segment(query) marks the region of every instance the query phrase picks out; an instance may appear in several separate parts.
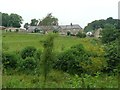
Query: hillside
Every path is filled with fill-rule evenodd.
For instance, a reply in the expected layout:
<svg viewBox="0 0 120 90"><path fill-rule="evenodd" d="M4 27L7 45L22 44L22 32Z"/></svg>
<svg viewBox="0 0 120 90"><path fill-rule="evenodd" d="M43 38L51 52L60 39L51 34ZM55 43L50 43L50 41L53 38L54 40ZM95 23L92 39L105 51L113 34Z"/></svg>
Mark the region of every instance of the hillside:
<svg viewBox="0 0 120 90"><path fill-rule="evenodd" d="M43 83L44 77L41 70L41 67L38 67L34 69L24 68L23 64L28 66L28 68L31 64L27 62L24 64L27 59L24 59L20 58L21 52L24 48L28 46L32 46L36 48L37 50L39 49L42 53L44 50L41 41L45 40L47 37L47 35L36 34L32 34L20 33L13 32L9 33L3 33L2 37L3 43L2 41L3 47L3 53L8 53L5 55L11 55L14 53L15 56L19 58L17 60L18 64L17 64L16 68L6 68L4 66L3 73L3 88L50 88L116 88L118 87L117 76L112 75L110 76L106 74L103 74L103 73L99 71L104 68L104 65L106 65L104 55L104 51L103 46L100 41L99 39L91 38L81 38L69 36L61 36L57 35L55 36L54 45L54 52L56 56L57 54L59 59L59 54L60 56L62 55L66 57L66 61L68 56L69 62L67 63L71 63L70 67L66 69L68 69L71 67L75 67L71 65L76 65L74 59L76 60L77 57L78 61L82 67L86 72L82 73L79 75L75 74L75 75L61 69L61 70L56 69L52 69L48 75L46 82L46 84ZM76 47L81 51L70 47L77 46L75 45L80 46L78 45L83 45L83 47L82 48ZM41 60L40 58L37 64L36 62L36 64L32 62L33 65L39 66ZM84 61L79 61L80 56L83 56ZM64 58L60 64L63 62L65 62L64 60ZM28 59L32 60L34 59L30 58ZM58 62L58 60L58 59L54 59L57 60L57 61L54 62ZM87 58L89 60L86 62ZM83 53L83 55L81 54L78 53ZM16 58L11 57L14 59L16 59ZM69 56L69 53L70 54L72 55ZM74 52L73 53L73 54L70 53ZM73 68L69 69L72 70L72 69ZM12 65L14 64L13 62ZM65 64L64 67L66 66ZM77 67L76 70L78 69Z"/></svg>

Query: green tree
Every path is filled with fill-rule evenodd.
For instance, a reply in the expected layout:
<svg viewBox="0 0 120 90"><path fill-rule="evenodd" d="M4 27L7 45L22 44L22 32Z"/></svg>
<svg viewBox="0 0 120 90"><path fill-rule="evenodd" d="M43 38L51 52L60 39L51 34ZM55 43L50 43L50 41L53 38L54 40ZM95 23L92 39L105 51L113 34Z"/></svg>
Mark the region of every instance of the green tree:
<svg viewBox="0 0 120 90"><path fill-rule="evenodd" d="M9 15L6 13L1 13L2 15L2 26L9 27L17 27L17 28L21 27L22 22L23 20L21 16L17 14L12 13Z"/></svg>
<svg viewBox="0 0 120 90"><path fill-rule="evenodd" d="M36 19L31 19L31 21L30 25L33 26L37 26L38 24L38 20Z"/></svg>
<svg viewBox="0 0 120 90"><path fill-rule="evenodd" d="M102 30L101 35L102 35L101 39L103 43L109 43L117 39L119 35L117 31L117 28L116 30L114 26L110 24L106 24L105 27L106 28Z"/></svg>
<svg viewBox="0 0 120 90"><path fill-rule="evenodd" d="M54 36L50 34L49 34L46 40L44 42L43 40L43 45L44 49L42 59L43 70L44 80L44 85L45 85L48 73L49 73L52 67L53 61L54 60L53 57L53 48L54 44L53 46L54 42Z"/></svg>
<svg viewBox="0 0 120 90"><path fill-rule="evenodd" d="M21 16L17 14L11 13L9 17L9 26L13 27L17 27L17 28L21 27L21 25L23 20Z"/></svg>
<svg viewBox="0 0 120 90"><path fill-rule="evenodd" d="M53 16L52 17L52 13L49 13L47 16L40 21L39 25L47 26L54 25L58 25L58 19Z"/></svg>
<svg viewBox="0 0 120 90"><path fill-rule="evenodd" d="M105 55L107 62L108 66L107 64L107 72L113 72L114 70L118 70L117 69L120 64L120 55L118 51L118 46L117 42L118 44L117 40L115 41L114 41L106 45L105 50L106 51Z"/></svg>
<svg viewBox="0 0 120 90"><path fill-rule="evenodd" d="M26 31L29 27L29 23L25 23L24 26L25 29L26 27Z"/></svg>
<svg viewBox="0 0 120 90"><path fill-rule="evenodd" d="M8 14L6 13L2 13L2 26L8 27L9 25L9 18L10 18Z"/></svg>
<svg viewBox="0 0 120 90"><path fill-rule="evenodd" d="M104 29L106 26L106 24L110 24L114 26L116 28L120 28L120 27L117 23L119 22L120 24L120 20L116 19L114 19L111 17L110 17L106 19L97 20L93 21L87 25L84 29L85 32L92 31L96 30L96 29L100 28Z"/></svg>
<svg viewBox="0 0 120 90"><path fill-rule="evenodd" d="M80 38L85 38L86 36L86 34L81 32L78 32L76 36Z"/></svg>

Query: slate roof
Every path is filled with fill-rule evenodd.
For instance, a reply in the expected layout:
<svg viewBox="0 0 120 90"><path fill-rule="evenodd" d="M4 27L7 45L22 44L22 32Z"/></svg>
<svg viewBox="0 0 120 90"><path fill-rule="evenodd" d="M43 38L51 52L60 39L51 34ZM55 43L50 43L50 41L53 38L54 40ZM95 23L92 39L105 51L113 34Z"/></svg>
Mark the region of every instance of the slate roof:
<svg viewBox="0 0 120 90"><path fill-rule="evenodd" d="M60 25L61 30L62 29L67 29L65 30L70 29L83 29L77 24L73 24L75 25Z"/></svg>
<svg viewBox="0 0 120 90"><path fill-rule="evenodd" d="M52 26L30 26L28 29L29 33L30 32L34 31L35 28L43 30L51 30L55 29L56 30L61 30L59 29L65 30L78 29L83 29L77 24L73 24L75 25L66 25Z"/></svg>

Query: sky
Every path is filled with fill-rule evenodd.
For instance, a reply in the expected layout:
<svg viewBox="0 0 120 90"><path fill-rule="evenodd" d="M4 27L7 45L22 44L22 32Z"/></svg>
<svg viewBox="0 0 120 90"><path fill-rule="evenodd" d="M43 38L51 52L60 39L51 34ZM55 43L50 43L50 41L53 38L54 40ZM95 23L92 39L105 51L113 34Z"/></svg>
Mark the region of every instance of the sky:
<svg viewBox="0 0 120 90"><path fill-rule="evenodd" d="M31 19L35 18L38 19L43 19L48 13L52 13L52 15L59 19L59 25L69 25L70 23L74 24L78 24L83 28L89 23L95 20L103 19L107 19L108 17L112 17L116 19L118 18L118 4L119 0L0 0L0 12L9 13L7 14L14 13L15 13L23 17L23 21L24 19L22 27L26 22L30 23Z"/></svg>

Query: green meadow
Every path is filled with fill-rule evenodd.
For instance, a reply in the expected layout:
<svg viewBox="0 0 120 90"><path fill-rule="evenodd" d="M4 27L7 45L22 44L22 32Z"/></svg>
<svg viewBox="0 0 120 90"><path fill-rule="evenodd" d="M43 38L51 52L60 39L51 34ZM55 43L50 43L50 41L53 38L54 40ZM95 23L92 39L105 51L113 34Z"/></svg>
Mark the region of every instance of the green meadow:
<svg viewBox="0 0 120 90"><path fill-rule="evenodd" d="M43 49L41 41L45 40L46 36L47 35L36 34L32 33L28 34L30 33L25 34L27 33L3 33L2 36L2 41L3 49L6 49L4 50L10 52L14 51L18 51L22 49L27 46L33 46L37 48L37 49L41 49L41 50ZM75 37L67 36L62 36L56 35L54 42L54 50L58 52L59 52L69 49L70 47L81 43L82 44L83 44L86 49L90 51L94 49L96 52L101 47L100 43L98 43L100 44L96 43L96 39L92 38L85 38L83 39Z"/></svg>
<svg viewBox="0 0 120 90"><path fill-rule="evenodd" d="M85 74L84 77L80 77L77 75L71 75L65 72L54 70L52 70L49 74L46 84L45 88L117 88L118 86L117 76L112 75L110 76L106 74L101 75L103 74L96 73L97 75L93 77L93 76ZM24 48L28 46L34 46L34 47L43 51L42 41L46 39L46 35L37 34L31 33L20 33L10 32L8 33L2 33L2 48L4 52L10 52L8 53L15 52L19 52ZM100 60L103 61L104 61L104 56L103 58L104 53L103 46L100 42L99 39L93 38L81 38L69 36L63 36L57 35L55 36L54 47L54 52L59 53L59 52L63 52L70 49L70 47L71 47L78 44L82 44L85 48L86 51L95 53L100 57L92 57L93 59L93 63L97 65ZM30 74L28 75L21 73L14 71L16 70L10 70L14 73L12 73L8 71L10 74L3 73L2 80L3 81L2 84L3 88L42 88L43 82L43 76L41 75L34 75ZM98 60L98 62L95 61Z"/></svg>

